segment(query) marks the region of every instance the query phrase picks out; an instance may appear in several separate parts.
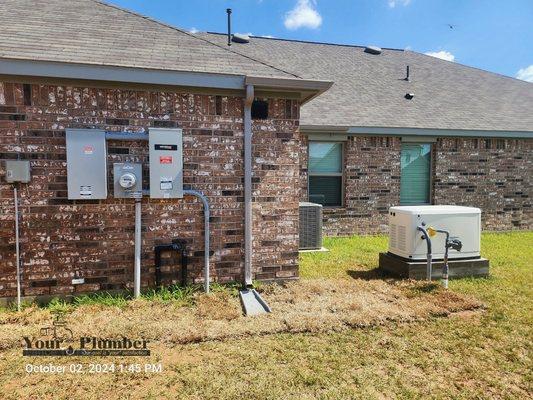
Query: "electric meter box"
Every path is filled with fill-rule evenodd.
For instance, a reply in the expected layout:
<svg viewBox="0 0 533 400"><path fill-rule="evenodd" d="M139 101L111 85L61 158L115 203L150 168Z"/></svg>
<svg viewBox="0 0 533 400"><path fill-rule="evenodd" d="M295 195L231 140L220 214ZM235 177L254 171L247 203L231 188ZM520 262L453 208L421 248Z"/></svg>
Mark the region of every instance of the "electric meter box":
<svg viewBox="0 0 533 400"><path fill-rule="evenodd" d="M457 237L463 244L461 251L449 249L449 259L480 258L481 211L479 208L445 205L428 205L426 206L404 206L390 207L389 212L389 253L411 260L427 260L427 244L417 227L422 226L449 231L451 237ZM445 246L445 234L438 233L431 238L433 260L443 259Z"/></svg>
<svg viewBox="0 0 533 400"><path fill-rule="evenodd" d="M19 182L26 183L30 182L31 178L30 173L30 161L24 160L5 160L5 168L6 172L5 177L6 182L11 183Z"/></svg>
<svg viewBox="0 0 533 400"><path fill-rule="evenodd" d="M114 187L114 198L142 198L142 164L132 163L113 163Z"/></svg>
<svg viewBox="0 0 533 400"><path fill-rule="evenodd" d="M67 176L68 198L72 200L103 199L107 199L107 157L105 131L93 129L66 129L66 136L67 168Z"/></svg>
<svg viewBox="0 0 533 400"><path fill-rule="evenodd" d="M150 197L164 199L183 197L183 182L182 133L182 129L157 129L151 128L149 131L149 149L150 171Z"/></svg>

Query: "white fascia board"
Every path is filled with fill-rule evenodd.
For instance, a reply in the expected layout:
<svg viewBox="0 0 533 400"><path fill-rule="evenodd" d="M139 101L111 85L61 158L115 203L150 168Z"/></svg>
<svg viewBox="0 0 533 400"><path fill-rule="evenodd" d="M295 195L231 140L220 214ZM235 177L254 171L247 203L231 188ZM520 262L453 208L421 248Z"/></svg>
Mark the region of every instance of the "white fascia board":
<svg viewBox="0 0 533 400"><path fill-rule="evenodd" d="M0 58L0 75L11 75L88 80L150 84L206 88L242 90L244 85L245 76L210 73L150 69L100 65L68 63L47 61Z"/></svg>

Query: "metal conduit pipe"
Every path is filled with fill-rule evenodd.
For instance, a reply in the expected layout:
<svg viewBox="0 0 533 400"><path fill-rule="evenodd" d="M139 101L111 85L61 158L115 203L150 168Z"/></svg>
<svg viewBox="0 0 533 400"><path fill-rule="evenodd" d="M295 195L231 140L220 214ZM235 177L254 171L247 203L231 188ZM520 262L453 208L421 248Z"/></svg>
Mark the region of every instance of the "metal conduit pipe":
<svg viewBox="0 0 533 400"><path fill-rule="evenodd" d="M15 236L16 258L16 268L17 300L17 311L21 311L21 279L20 256L20 249L19 226L19 219L18 200L17 185L15 185L13 189L14 190L15 224Z"/></svg>
<svg viewBox="0 0 533 400"><path fill-rule="evenodd" d="M210 254L210 214L209 203L207 197L199 191L191 190L183 190L184 195L189 195L194 196L201 200L204 210L204 291L209 294L210 288L210 266L209 262Z"/></svg>
<svg viewBox="0 0 533 400"><path fill-rule="evenodd" d="M254 85L246 85L246 95L244 107L244 203L245 219L244 223L245 233L245 277L244 281L246 287L252 287L252 126L251 109L254 98Z"/></svg>
<svg viewBox="0 0 533 400"><path fill-rule="evenodd" d="M210 286L210 267L209 263L210 243L210 225L209 221L210 217L209 203L206 196L200 192L195 190L183 190L184 195L190 195L199 198L203 205L204 211L204 291L209 294ZM135 257L134 280L134 292L136 298L140 295L141 259L141 200L136 198L135 235ZM149 133L108 132L105 133L106 140L121 140L134 141L139 140L148 141L149 137ZM143 190L143 194L149 194L149 191ZM252 102L253 100L253 86L252 88ZM250 156L250 168L251 166L251 154ZM251 150L251 139L250 141L250 152ZM251 184L251 174L250 176L250 186ZM250 122L251 120L251 111L250 113ZM251 191L250 198L251 200Z"/></svg>
<svg viewBox="0 0 533 400"><path fill-rule="evenodd" d="M142 213L141 206L142 199L135 199L135 230L134 253L135 257L134 268L134 297L137 298L140 296L141 282L141 249L142 245L141 228L142 221L141 220Z"/></svg>
<svg viewBox="0 0 533 400"><path fill-rule="evenodd" d="M135 141L139 140L148 141L149 137L148 133L139 133L117 132L113 132L107 131L106 130L105 135L106 140L112 140L131 141Z"/></svg>
<svg viewBox="0 0 533 400"><path fill-rule="evenodd" d="M431 239L427 231L424 226L418 226L416 230L421 231L427 244L427 260L426 279L431 282L432 268L432 248Z"/></svg>

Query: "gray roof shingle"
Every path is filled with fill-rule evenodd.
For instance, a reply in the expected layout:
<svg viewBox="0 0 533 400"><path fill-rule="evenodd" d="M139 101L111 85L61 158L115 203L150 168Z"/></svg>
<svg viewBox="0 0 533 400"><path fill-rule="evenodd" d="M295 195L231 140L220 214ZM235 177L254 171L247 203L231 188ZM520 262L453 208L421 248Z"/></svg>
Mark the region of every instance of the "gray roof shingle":
<svg viewBox="0 0 533 400"><path fill-rule="evenodd" d="M296 78L294 75L237 53L181 30L129 11L95 0L1 0L0 5L0 58L24 59L156 69L161 70L186 71L283 78Z"/></svg>
<svg viewBox="0 0 533 400"><path fill-rule="evenodd" d="M411 51L384 49L381 55L372 55L364 52L364 47L316 43L254 37L248 44L232 44L233 50L260 60L265 60L281 69L294 72L303 78L334 80L334 85L326 92L304 105L301 114L301 125L309 125L364 127L391 127L437 129L520 131L533 131L533 84L459 64L442 60ZM201 36L220 44L226 41L225 35L202 33ZM410 66L410 82L405 81L406 65ZM415 94L414 99L407 101L404 97L407 92Z"/></svg>

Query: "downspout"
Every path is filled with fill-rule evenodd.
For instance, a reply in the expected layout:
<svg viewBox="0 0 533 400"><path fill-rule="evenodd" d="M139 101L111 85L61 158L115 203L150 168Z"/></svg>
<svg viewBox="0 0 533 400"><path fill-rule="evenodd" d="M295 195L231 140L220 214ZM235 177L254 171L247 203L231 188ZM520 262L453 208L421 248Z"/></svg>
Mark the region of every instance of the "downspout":
<svg viewBox="0 0 533 400"><path fill-rule="evenodd" d="M251 109L254 98L254 85L246 85L246 96L244 106L244 215L244 220L245 262L244 281L245 287L252 287L252 126Z"/></svg>

